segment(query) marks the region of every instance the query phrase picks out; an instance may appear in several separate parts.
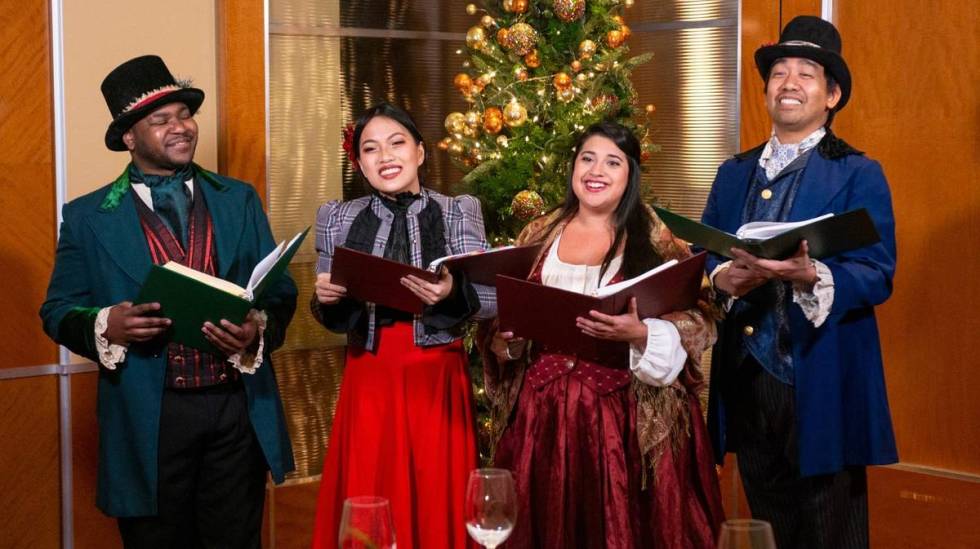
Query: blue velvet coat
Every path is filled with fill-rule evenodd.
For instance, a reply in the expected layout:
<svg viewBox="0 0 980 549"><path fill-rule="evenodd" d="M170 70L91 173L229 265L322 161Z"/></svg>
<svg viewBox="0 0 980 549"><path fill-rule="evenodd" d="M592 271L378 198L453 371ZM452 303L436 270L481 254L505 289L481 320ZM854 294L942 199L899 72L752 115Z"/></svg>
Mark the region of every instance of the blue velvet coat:
<svg viewBox="0 0 980 549"><path fill-rule="evenodd" d="M46 299L40 311L46 333L69 349L98 362L94 341L94 316L100 308L135 299L152 263L126 172L117 181L65 205L54 267ZM97 404L99 443L97 506L107 514L116 517L154 515L157 511L158 434L166 361L166 347L148 348L134 345L128 350L126 359L115 371L99 368ZM260 201L252 186L195 167L195 175L213 221L219 276L244 287L255 264L276 246ZM294 467L291 447L269 353L283 343L285 331L294 311L297 289L288 274L255 306L268 314L264 364L252 375L243 374L251 422L274 479L279 483Z"/></svg>
<svg viewBox="0 0 980 549"><path fill-rule="evenodd" d="M817 329L805 318L799 305L790 305L790 325L794 367L800 473L805 476L835 472L849 465L887 464L898 461L887 399L877 325L873 308L890 297L896 264L895 224L889 188L879 164L852 149L829 133L809 160L788 221L803 220L825 214L867 208L883 241L868 247L821 260L832 271L835 287L833 306L826 322ZM733 233L738 229L751 178L762 152L762 146L725 162L718 170L702 219L705 224ZM722 462L726 446L726 397L722 371L735 366L726 359L742 328L721 330L713 355L708 424L713 437L718 463ZM725 257L710 257L706 269L710 273Z"/></svg>

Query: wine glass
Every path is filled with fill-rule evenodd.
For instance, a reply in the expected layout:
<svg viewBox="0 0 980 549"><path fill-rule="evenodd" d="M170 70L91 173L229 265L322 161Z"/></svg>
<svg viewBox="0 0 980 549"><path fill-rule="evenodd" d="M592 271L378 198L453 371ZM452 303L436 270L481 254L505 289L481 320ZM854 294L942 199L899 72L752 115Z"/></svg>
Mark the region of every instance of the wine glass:
<svg viewBox="0 0 980 549"><path fill-rule="evenodd" d="M752 519L732 519L725 521L722 525L718 543L718 549L776 549L773 533L770 525L767 521Z"/></svg>
<svg viewBox="0 0 980 549"><path fill-rule="evenodd" d="M517 508L517 501L513 478L510 471L504 469L484 468L471 471L467 488L465 504L465 517L467 531L472 539L487 549L494 549L508 538L512 531L516 522Z"/></svg>
<svg viewBox="0 0 980 549"><path fill-rule="evenodd" d="M338 539L341 549L396 549L395 536L390 511L389 502L386 498L373 496L361 496L348 498L344 501Z"/></svg>

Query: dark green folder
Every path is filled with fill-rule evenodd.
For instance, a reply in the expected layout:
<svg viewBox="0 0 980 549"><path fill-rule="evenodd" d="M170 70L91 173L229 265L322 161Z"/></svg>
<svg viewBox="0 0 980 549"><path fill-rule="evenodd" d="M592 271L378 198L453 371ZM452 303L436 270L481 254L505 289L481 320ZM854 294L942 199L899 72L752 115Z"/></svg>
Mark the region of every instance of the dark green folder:
<svg viewBox="0 0 980 549"><path fill-rule="evenodd" d="M878 243L881 239L866 209L862 208L816 221L764 240L740 239L731 234L698 222L662 208L653 207L657 214L674 235L699 247L731 259L731 248L740 248L757 257L769 259L787 259L795 254L802 240L807 239L810 257L817 259L829 257Z"/></svg>
<svg viewBox="0 0 980 549"><path fill-rule="evenodd" d="M254 303L259 303L263 299L265 290L281 277L309 231L308 226L281 254L274 264L253 290L254 302L243 295L235 295L161 266L153 265L136 299L136 303L157 302L161 304L160 315L172 319L172 325L166 336L168 341L172 341L207 352L220 352L203 336L202 327L206 321L218 325L222 318L239 325L245 318Z"/></svg>

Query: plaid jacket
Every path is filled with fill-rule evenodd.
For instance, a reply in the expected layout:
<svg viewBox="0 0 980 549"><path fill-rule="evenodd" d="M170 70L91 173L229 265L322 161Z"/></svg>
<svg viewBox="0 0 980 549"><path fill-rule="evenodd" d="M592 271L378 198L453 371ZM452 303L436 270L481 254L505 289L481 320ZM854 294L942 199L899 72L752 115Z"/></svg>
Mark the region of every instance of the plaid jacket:
<svg viewBox="0 0 980 549"><path fill-rule="evenodd" d="M447 248L446 255L488 249L480 204L474 197L467 195L449 197L423 187L421 191L422 198L411 205L406 216L410 240L410 257L412 265L423 268L419 230L418 215L427 205L429 200L435 200L442 210ZM391 228L393 216L374 194L345 202L332 201L322 205L318 211L316 221L316 246L318 254L316 273L331 272L334 247L345 242L353 221L362 210L369 207L381 221L375 240L373 254L379 256L383 255ZM459 337L445 330L427 334L417 314L414 322L415 344L419 346L430 346L448 343ZM496 316L496 296L494 287L473 284L480 302L480 310L474 315L474 319L488 319ZM375 341L375 304L367 303L369 317L366 341L351 342L361 345L366 349L373 349Z"/></svg>

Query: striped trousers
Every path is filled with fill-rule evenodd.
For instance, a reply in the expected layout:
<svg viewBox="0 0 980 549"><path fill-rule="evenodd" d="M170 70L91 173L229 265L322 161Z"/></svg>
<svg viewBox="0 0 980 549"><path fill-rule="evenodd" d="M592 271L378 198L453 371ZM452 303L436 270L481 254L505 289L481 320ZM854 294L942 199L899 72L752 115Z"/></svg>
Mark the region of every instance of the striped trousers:
<svg viewBox="0 0 980 549"><path fill-rule="evenodd" d="M778 381L749 356L734 376L733 405L730 409L730 435L733 441L742 482L753 517L771 522L778 549L862 549L869 547L868 532L867 482L865 467L851 467L833 474L800 477L796 437L795 388Z"/></svg>

